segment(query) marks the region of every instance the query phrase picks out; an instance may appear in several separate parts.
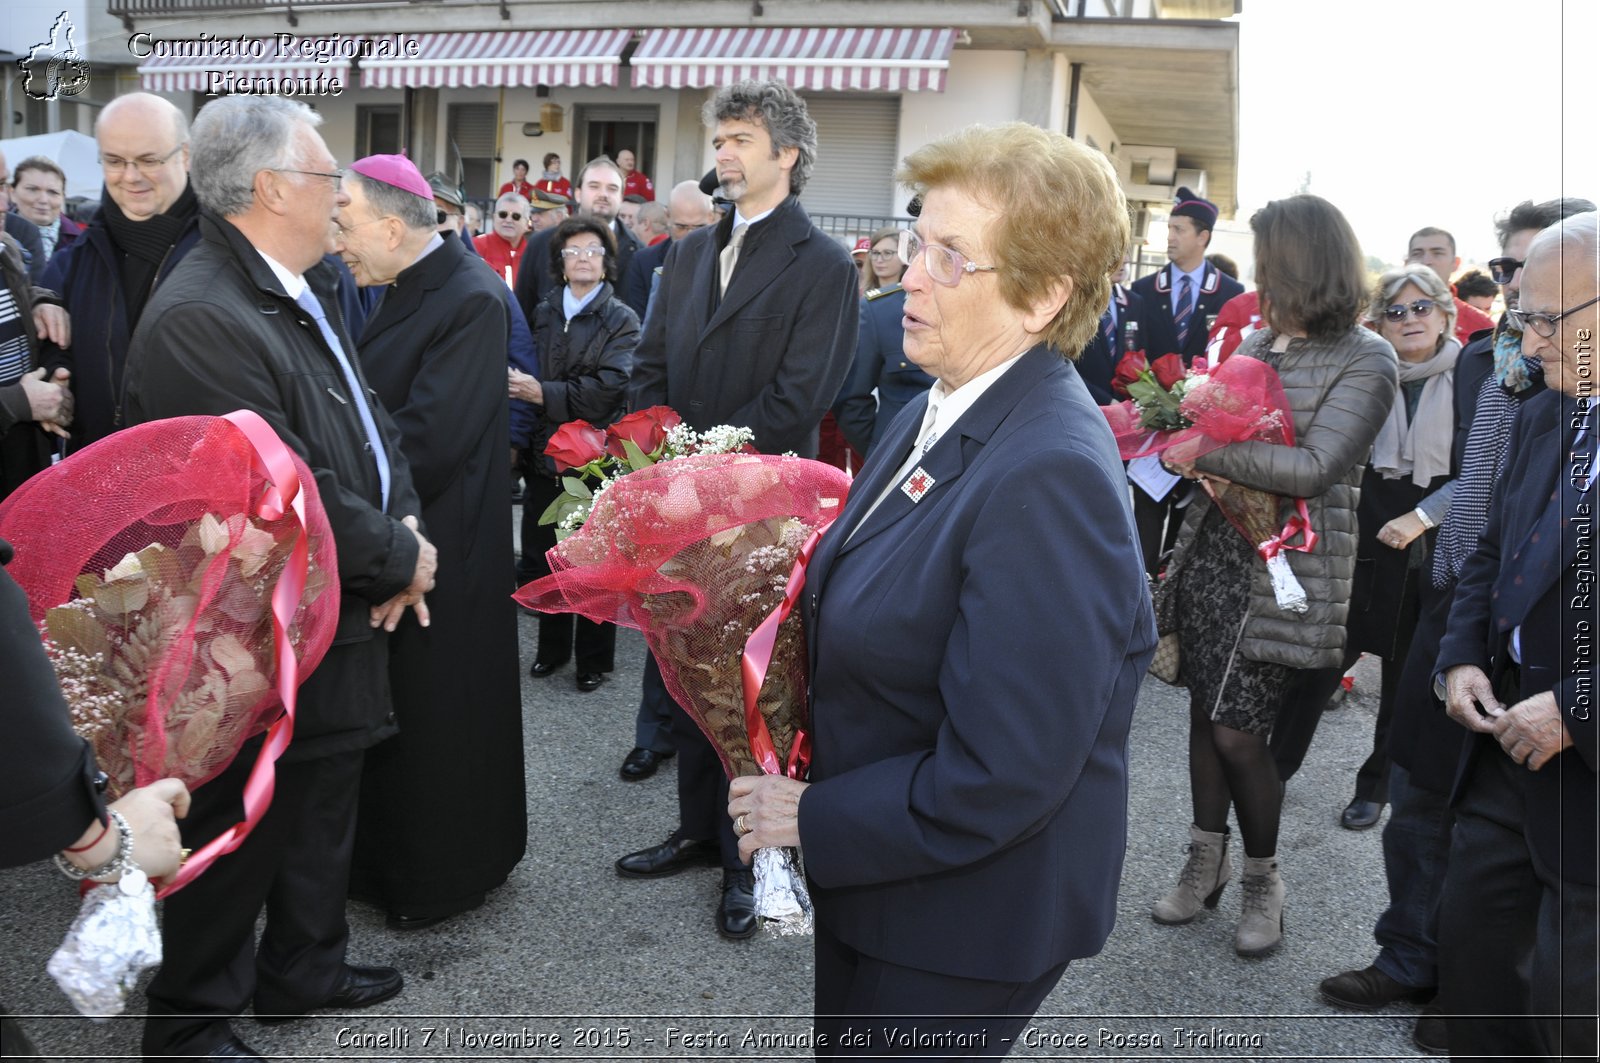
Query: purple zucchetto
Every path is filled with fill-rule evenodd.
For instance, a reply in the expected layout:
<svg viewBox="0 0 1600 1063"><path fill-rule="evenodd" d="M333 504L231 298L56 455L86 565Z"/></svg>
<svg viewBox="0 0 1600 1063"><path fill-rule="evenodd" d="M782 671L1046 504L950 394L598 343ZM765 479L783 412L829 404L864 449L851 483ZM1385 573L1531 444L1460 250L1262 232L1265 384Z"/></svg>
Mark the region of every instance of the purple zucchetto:
<svg viewBox="0 0 1600 1063"><path fill-rule="evenodd" d="M381 154L366 157L351 164L350 170L370 180L381 182L412 193L431 202L434 196L432 188L414 164L405 155L393 154Z"/></svg>

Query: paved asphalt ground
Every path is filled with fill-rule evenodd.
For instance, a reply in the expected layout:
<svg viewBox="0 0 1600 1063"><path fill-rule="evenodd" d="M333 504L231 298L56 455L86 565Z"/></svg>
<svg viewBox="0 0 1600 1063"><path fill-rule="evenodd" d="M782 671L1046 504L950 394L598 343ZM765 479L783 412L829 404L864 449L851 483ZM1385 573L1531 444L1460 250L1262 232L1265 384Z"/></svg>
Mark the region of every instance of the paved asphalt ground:
<svg viewBox="0 0 1600 1063"><path fill-rule="evenodd" d="M408 983L402 996L356 1016L322 1016L269 1029L244 1017L234 1027L245 1041L274 1059L805 1059L812 979L808 940L759 935L747 942L723 942L712 929L720 873L699 868L662 881L622 880L611 867L618 855L660 841L676 824L673 762L645 783L624 783L616 771L630 745L644 643L636 633L624 631L616 674L595 694L576 693L571 666L544 680L523 679L529 825L529 855L482 909L429 931L389 932L377 910L352 903L351 961L397 965ZM1133 732L1131 830L1116 929L1100 956L1073 963L1012 1055L1024 1058L1392 1059L1420 1057L1408 1038L1415 1010L1401 1005L1370 1015L1343 1014L1320 1003L1315 984L1326 975L1367 965L1375 953L1370 931L1385 902L1378 830L1352 834L1336 824L1370 740L1376 706L1377 670L1368 660L1358 670L1358 695L1325 718L1306 766L1288 787L1280 853L1288 891L1286 940L1277 955L1256 961L1236 957L1231 946L1241 893L1231 885L1217 910L1184 927L1158 927L1148 916L1149 905L1176 877L1187 841L1186 694L1148 679L1141 694ZM75 912L74 891L51 867L37 865L0 873L0 996L49 1058L83 1060L138 1058L139 1022L135 1015L97 1024L76 1016L43 968ZM532 660L535 621L522 616L523 663Z"/></svg>

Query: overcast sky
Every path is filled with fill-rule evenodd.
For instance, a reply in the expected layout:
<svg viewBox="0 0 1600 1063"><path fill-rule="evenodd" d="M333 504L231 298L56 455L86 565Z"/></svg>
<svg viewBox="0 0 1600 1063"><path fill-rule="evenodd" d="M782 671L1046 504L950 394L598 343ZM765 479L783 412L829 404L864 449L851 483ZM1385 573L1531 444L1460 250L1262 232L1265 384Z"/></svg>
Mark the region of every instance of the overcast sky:
<svg viewBox="0 0 1600 1063"><path fill-rule="evenodd" d="M1337 204L1352 222L1366 252L1393 263L1403 259L1409 233L1430 224L1454 233L1464 260L1485 261L1499 252L1492 233L1494 216L1518 202L1572 194L1600 202L1600 4L1593 0L1342 0L1335 4L1282 0L1246 0L1240 21L1240 221L1271 199L1294 193L1309 170L1311 191Z"/></svg>

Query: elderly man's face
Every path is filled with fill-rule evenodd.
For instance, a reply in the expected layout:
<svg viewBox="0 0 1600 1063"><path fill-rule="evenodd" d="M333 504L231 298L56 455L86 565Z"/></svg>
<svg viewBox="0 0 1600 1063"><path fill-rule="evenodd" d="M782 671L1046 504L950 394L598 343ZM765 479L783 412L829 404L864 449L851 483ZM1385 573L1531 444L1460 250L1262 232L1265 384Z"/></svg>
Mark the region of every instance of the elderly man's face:
<svg viewBox="0 0 1600 1063"><path fill-rule="evenodd" d="M188 182L189 149L187 143L178 144L174 124L163 115L154 120L150 108L125 107L104 117L97 131L97 139L106 187L113 201L131 221L143 221L168 211L183 192Z"/></svg>
<svg viewBox="0 0 1600 1063"><path fill-rule="evenodd" d="M1448 284L1460 261L1456 254L1449 238L1441 234L1414 237L1408 249L1407 264L1418 263L1426 266Z"/></svg>
<svg viewBox="0 0 1600 1063"><path fill-rule="evenodd" d="M535 232L557 227L568 215L565 207L554 207L546 210L535 211L532 216L532 228Z"/></svg>
<svg viewBox="0 0 1600 1063"><path fill-rule="evenodd" d="M400 269L395 252L396 236L400 224L398 219L375 214L359 181L349 181L346 185L348 200L336 217L334 249L354 275L357 284L363 287L385 285L392 282Z"/></svg>
<svg viewBox="0 0 1600 1063"><path fill-rule="evenodd" d="M630 231L635 230L640 204L624 201L618 207L618 216Z"/></svg>
<svg viewBox="0 0 1600 1063"><path fill-rule="evenodd" d="M47 227L55 223L61 212L64 204L64 184L59 176L51 172L30 168L18 174L12 194L19 213L40 227ZM0 170L4 170L3 156L0 156Z"/></svg>
<svg viewBox="0 0 1600 1063"><path fill-rule="evenodd" d="M292 233L296 250L301 252L298 263L283 262L300 273L334 249L337 214L352 201L339 176L337 164L320 135L313 127L300 124L295 135L294 169L302 172L275 171L272 176L295 183L293 193L295 209L283 217L286 231Z"/></svg>
<svg viewBox="0 0 1600 1063"><path fill-rule="evenodd" d="M903 315L903 349L908 358L952 390L1030 345L1021 314L1000 297L996 274L983 270L966 273L953 260L943 259L954 268L955 285L942 283L929 274L928 256L944 255L937 247L916 255L900 280L907 293ZM967 262L983 268L998 264L1003 253L987 242L1000 216L994 209L950 188L934 188L927 193L915 230L921 240L959 254Z"/></svg>
<svg viewBox="0 0 1600 1063"><path fill-rule="evenodd" d="M1572 397L1600 398L1600 368L1596 362L1595 340L1600 333L1600 302L1564 315L1556 324L1553 337L1543 337L1532 326L1523 330L1521 350L1525 357L1536 358L1542 363L1546 385ZM1561 242L1547 239L1534 246L1523 268L1519 309L1526 313L1559 314L1593 300L1600 291L1600 277L1593 253L1582 254L1575 251L1563 256Z"/></svg>
<svg viewBox="0 0 1600 1063"><path fill-rule="evenodd" d="M522 197L511 197L507 196L497 201L493 223L495 232L513 246L518 246L528 231L529 206Z"/></svg>
<svg viewBox="0 0 1600 1063"><path fill-rule="evenodd" d="M712 213L706 200L702 196L698 200L685 197L674 197L668 205L669 235L674 241L712 223Z"/></svg>
<svg viewBox="0 0 1600 1063"><path fill-rule="evenodd" d="M598 218L609 224L616 219L622 206L623 184L622 175L615 169L603 165L590 167L584 172L582 184L575 192L578 211Z"/></svg>

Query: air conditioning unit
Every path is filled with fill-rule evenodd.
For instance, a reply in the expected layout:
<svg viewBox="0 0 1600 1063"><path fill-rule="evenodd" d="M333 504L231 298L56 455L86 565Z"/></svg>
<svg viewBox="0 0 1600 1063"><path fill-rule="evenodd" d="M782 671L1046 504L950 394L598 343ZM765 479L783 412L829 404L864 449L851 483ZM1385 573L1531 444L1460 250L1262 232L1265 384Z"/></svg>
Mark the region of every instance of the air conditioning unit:
<svg viewBox="0 0 1600 1063"><path fill-rule="evenodd" d="M1206 170L1182 168L1177 170L1174 179L1174 190L1178 187L1187 187L1198 196L1202 198L1209 198L1207 187L1208 183L1208 176Z"/></svg>

